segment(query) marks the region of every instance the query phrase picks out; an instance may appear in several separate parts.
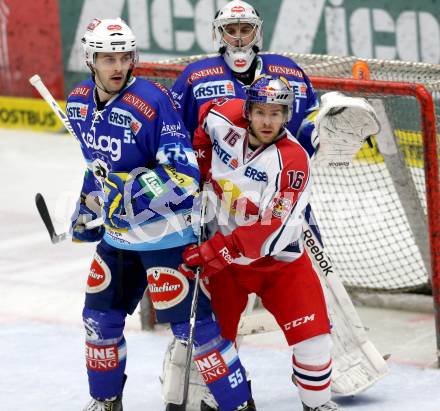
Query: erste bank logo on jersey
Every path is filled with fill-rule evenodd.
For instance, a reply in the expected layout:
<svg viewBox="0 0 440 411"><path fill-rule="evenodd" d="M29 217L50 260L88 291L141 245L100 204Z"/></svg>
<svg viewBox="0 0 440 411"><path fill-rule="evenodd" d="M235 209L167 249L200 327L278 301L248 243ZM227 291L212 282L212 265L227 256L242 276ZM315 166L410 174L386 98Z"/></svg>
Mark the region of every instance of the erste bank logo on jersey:
<svg viewBox="0 0 440 411"><path fill-rule="evenodd" d="M193 91L195 99L211 98L215 98L229 96L235 96L235 90L234 83L229 80L223 80L219 81L205 82L194 87Z"/></svg>
<svg viewBox="0 0 440 411"><path fill-rule="evenodd" d="M69 119L84 121L86 119L88 111L88 106L89 105L81 103L72 102L68 103L66 109Z"/></svg>
<svg viewBox="0 0 440 411"><path fill-rule="evenodd" d="M129 127L135 135L137 135L143 124L135 118L130 112L114 107L111 111L109 115L108 120L109 124L120 127L128 129Z"/></svg>
<svg viewBox="0 0 440 411"><path fill-rule="evenodd" d="M307 98L307 86L304 82L290 81L289 82L295 95L295 98Z"/></svg>

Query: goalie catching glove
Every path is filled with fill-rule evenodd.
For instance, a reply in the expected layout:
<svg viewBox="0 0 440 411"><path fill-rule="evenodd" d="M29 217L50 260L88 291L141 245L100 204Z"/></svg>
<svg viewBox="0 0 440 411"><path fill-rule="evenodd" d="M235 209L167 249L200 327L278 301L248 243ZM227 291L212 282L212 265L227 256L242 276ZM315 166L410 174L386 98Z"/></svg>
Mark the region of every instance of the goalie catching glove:
<svg viewBox="0 0 440 411"><path fill-rule="evenodd" d="M325 94L321 98L321 106L314 120L315 126L315 131L319 138L319 149L315 158L315 164L322 166L335 167L348 166L362 146L365 140L369 137L376 134L380 131L380 125L373 107L368 103L366 99L360 98L349 97L337 92L330 92Z"/></svg>
<svg viewBox="0 0 440 411"><path fill-rule="evenodd" d="M182 256L184 263L178 269L186 276L193 279L195 278L193 267L202 266L201 278L205 278L215 274L232 264L234 259L239 257L240 255L234 244L231 236L225 236L218 232L210 239L204 242L199 246L192 244L185 248Z"/></svg>

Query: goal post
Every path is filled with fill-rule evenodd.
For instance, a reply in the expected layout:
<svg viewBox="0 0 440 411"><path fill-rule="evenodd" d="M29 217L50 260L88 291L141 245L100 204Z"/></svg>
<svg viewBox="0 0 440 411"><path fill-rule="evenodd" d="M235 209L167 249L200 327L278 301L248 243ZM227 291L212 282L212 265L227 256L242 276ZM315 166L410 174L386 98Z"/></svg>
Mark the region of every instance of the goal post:
<svg viewBox="0 0 440 411"><path fill-rule="evenodd" d="M438 117L436 110L440 113L440 66L421 63L393 62L366 59L372 80L351 78L353 65L358 59L351 57L337 57L283 53L298 63L310 77L313 86L319 94L336 90L351 96L367 98L378 114L382 130L369 144L365 144L349 168L328 168L314 167L314 193L311 200L327 251L340 278L347 287L353 289L392 292L413 290L429 284L432 288L436 325L437 347L440 354L440 203L437 134ZM135 71L136 75L159 81L170 87L189 62L207 56L197 56L161 63L140 63Z"/></svg>

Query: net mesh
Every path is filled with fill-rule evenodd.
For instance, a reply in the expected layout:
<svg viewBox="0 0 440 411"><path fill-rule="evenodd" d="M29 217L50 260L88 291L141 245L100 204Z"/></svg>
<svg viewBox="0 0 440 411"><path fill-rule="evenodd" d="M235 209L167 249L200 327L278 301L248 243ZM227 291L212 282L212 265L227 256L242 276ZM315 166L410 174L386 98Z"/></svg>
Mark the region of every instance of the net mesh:
<svg viewBox="0 0 440 411"><path fill-rule="evenodd" d="M411 290L427 285L429 277L429 258L426 197L420 105L415 97L407 96L389 96L385 91L374 95L359 90L345 94L356 96L365 96L380 114L382 132L385 136L385 143L374 137L369 144L365 144L349 169L313 168L314 192L311 203L319 225L327 251L331 258L336 271L346 286L356 289L396 291ZM371 80L422 83L433 96L437 113L440 113L440 65L363 59L368 65ZM341 57L288 53L276 53L283 54L297 62L309 76L351 78L353 65L358 59L354 57ZM170 88L184 65L208 56L200 55L159 62L156 66L169 65L166 70L150 71L142 68L142 63L136 74L161 82ZM440 116L436 113L435 122L437 130ZM317 89L319 95L327 90Z"/></svg>

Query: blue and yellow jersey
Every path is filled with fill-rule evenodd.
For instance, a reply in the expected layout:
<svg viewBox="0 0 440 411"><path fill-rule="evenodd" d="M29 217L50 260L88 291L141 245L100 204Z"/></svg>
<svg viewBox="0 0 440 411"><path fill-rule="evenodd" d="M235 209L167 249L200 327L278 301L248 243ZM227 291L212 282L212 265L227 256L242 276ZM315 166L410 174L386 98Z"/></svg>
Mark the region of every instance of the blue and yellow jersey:
<svg viewBox="0 0 440 411"><path fill-rule="evenodd" d="M199 173L195 156L192 149L188 133L180 117L169 92L163 85L134 77L121 92L110 99L101 110L97 108L94 92L95 85L91 78L77 85L69 95L67 103L67 114L78 139L87 167L82 191L86 194L96 191L98 195L102 195L102 179L111 173L131 174L154 194L154 202L142 201L142 196L130 203L134 210L136 223L126 230L115 230L107 225L104 240L111 245L119 248L135 250L151 250L175 247L195 241L190 219L191 209L199 181Z"/></svg>

